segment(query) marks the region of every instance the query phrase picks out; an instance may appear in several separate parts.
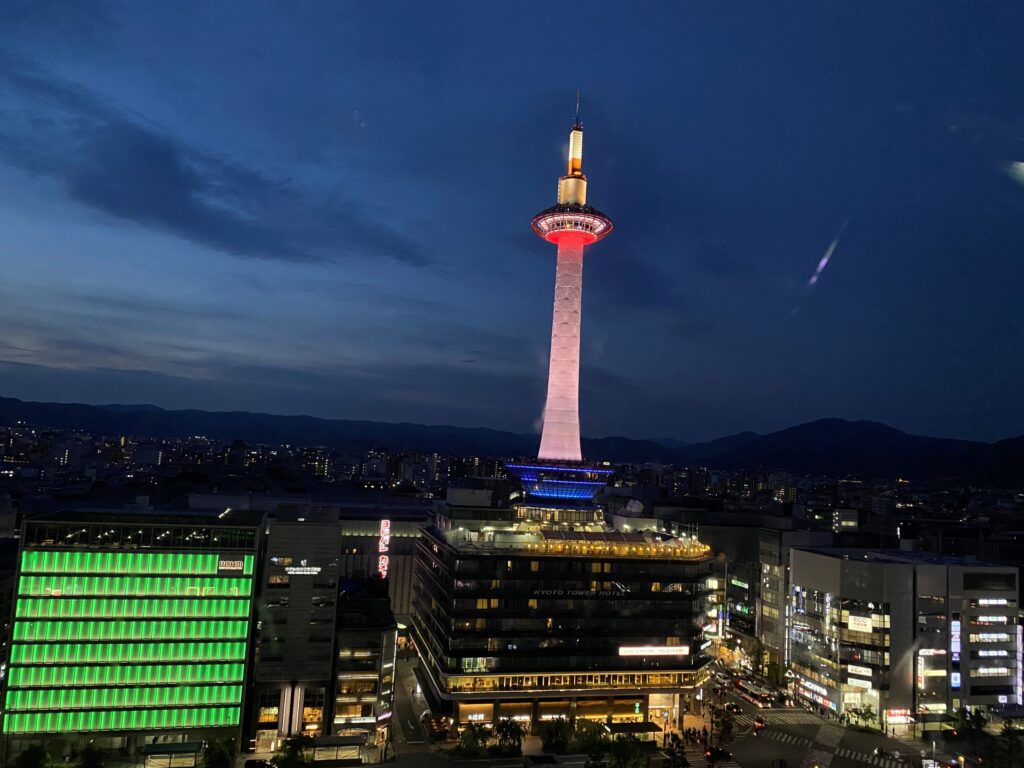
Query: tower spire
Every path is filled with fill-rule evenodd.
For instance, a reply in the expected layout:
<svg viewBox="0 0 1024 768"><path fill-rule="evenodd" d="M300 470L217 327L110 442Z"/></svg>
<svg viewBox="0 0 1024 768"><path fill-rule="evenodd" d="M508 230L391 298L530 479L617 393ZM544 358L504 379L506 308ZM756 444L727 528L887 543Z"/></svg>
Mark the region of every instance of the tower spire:
<svg viewBox="0 0 1024 768"><path fill-rule="evenodd" d="M574 127L581 127L579 116L580 108L580 91L581 90L577 89L576 94L576 107L575 114Z"/></svg>
<svg viewBox="0 0 1024 768"><path fill-rule="evenodd" d="M579 377L583 263L584 248L606 236L612 229L612 220L586 203L587 180L582 171L583 128L578 122L579 97L577 93L577 121L569 133L568 174L559 178L557 204L535 215L532 225L535 232L549 242L557 245L556 273L547 397L545 407L540 449L538 455L539 460L581 462L579 418Z"/></svg>

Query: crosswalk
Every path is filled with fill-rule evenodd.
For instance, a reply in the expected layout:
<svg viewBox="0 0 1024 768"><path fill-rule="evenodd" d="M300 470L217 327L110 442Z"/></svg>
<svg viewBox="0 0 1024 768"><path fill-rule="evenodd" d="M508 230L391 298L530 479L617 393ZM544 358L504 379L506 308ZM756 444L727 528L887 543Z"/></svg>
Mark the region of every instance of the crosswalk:
<svg viewBox="0 0 1024 768"><path fill-rule="evenodd" d="M801 763L801 768L828 768L833 756L834 751L830 749L822 749L815 747L811 747L806 752Z"/></svg>
<svg viewBox="0 0 1024 768"><path fill-rule="evenodd" d="M788 733L767 729L764 733L765 736L779 742L799 747L809 747L813 742L811 739Z"/></svg>
<svg viewBox="0 0 1024 768"><path fill-rule="evenodd" d="M688 745L684 747L687 760L691 768L699 768L708 764L704 749L700 746ZM718 768L740 768L742 767L731 758L728 760L723 760L717 763Z"/></svg>
<svg viewBox="0 0 1024 768"><path fill-rule="evenodd" d="M836 756L874 766L878 768L905 768L906 763L900 760L893 758L885 758L847 748L840 748L835 751Z"/></svg>
<svg viewBox="0 0 1024 768"><path fill-rule="evenodd" d="M769 724L788 725L821 725L823 721L818 716L802 710L780 710L764 709L755 714L744 714L736 717L736 722L741 726L749 726L753 724L754 718L760 716Z"/></svg>

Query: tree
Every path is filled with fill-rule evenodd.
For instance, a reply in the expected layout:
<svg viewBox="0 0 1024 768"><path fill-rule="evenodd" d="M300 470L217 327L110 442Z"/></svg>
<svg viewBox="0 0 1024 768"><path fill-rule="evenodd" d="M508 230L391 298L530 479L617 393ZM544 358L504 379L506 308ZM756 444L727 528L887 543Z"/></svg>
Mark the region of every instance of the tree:
<svg viewBox="0 0 1024 768"><path fill-rule="evenodd" d="M297 735L285 739L282 745L281 751L272 758L272 762L279 768L296 768L306 763L306 751L314 745L312 737L305 735Z"/></svg>
<svg viewBox="0 0 1024 768"><path fill-rule="evenodd" d="M847 710L847 715L852 719L856 720L857 724L869 724L875 721L876 717L875 711L869 704L865 704L858 707Z"/></svg>
<svg viewBox="0 0 1024 768"><path fill-rule="evenodd" d="M735 717L729 710L724 707L715 707L712 712L713 722L717 744L721 745L727 743L732 740L735 728Z"/></svg>
<svg viewBox="0 0 1024 768"><path fill-rule="evenodd" d="M1020 731L1010 721L1005 721L995 744L996 763L1007 768L1015 768L1020 762L1019 758L1020 752Z"/></svg>
<svg viewBox="0 0 1024 768"><path fill-rule="evenodd" d="M505 718L498 721L495 727L495 734L499 748L519 754L521 750L521 746L526 734L526 728L519 722L511 718Z"/></svg>
<svg viewBox="0 0 1024 768"><path fill-rule="evenodd" d="M466 756L472 756L480 753L486 741L487 736L484 729L481 725L470 722L462 732L459 739L459 747L461 752Z"/></svg>
<svg viewBox="0 0 1024 768"><path fill-rule="evenodd" d="M575 728L571 746L573 752L596 756L596 762L600 765L608 748L608 740L604 726L599 723L580 718L575 721Z"/></svg>
<svg viewBox="0 0 1024 768"><path fill-rule="evenodd" d="M203 750L203 768L233 768L237 753L234 738L221 738L208 741Z"/></svg>
<svg viewBox="0 0 1024 768"><path fill-rule="evenodd" d="M566 718L559 717L555 719L543 722L540 727L540 735L543 750L550 753L563 754L567 752L572 736L572 730Z"/></svg>
<svg viewBox="0 0 1024 768"><path fill-rule="evenodd" d="M103 768L105 763L102 752L99 749L93 742L89 742L83 749L78 758L77 764L79 768Z"/></svg>
<svg viewBox="0 0 1024 768"><path fill-rule="evenodd" d="M957 729L963 733L968 735L975 736L983 732L987 723L987 719L982 711L976 707L972 710L968 710L966 707L962 707L957 710Z"/></svg>
<svg viewBox="0 0 1024 768"><path fill-rule="evenodd" d="M15 768L47 768L50 764L51 760L49 755L44 747L40 745L31 745L19 754L14 763Z"/></svg>
<svg viewBox="0 0 1024 768"><path fill-rule="evenodd" d="M616 738L611 744L609 751L611 768L646 768L649 764L649 758L640 745L639 740L633 736Z"/></svg>

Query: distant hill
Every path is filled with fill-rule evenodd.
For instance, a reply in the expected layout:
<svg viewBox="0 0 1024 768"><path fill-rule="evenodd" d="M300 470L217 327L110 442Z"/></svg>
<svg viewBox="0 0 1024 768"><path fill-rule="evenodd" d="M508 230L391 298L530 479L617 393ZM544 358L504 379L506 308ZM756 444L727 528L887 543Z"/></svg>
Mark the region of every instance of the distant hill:
<svg viewBox="0 0 1024 768"><path fill-rule="evenodd" d="M587 438L582 441L585 456L616 462L656 462L705 465L715 468L779 469L802 473L921 478L954 477L981 483L1021 484L1024 479L1024 436L989 443L912 435L878 422L822 419L764 435L748 431L707 442L690 444L670 438L639 440L622 437ZM289 416L244 412L172 411L149 405L93 405L31 402L0 397L0 424L23 420L41 428L78 429L108 435L124 434L156 438L182 438L199 435L221 440L239 439L252 443L286 443L367 449L373 447L500 456L528 456L536 453L539 436L488 429Z"/></svg>

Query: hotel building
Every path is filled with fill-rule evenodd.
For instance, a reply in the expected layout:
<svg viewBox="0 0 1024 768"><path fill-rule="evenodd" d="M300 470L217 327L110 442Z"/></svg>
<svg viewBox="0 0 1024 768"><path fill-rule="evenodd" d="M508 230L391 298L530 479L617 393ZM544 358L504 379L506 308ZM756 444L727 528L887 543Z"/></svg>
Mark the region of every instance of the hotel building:
<svg viewBox="0 0 1024 768"><path fill-rule="evenodd" d="M512 506L510 523L504 510L496 510L495 524L467 530L439 511L419 541L413 633L420 655L425 686L437 709L450 710L457 723L492 722L509 716L529 724L558 717L591 719L611 723L652 721L660 726L679 720L682 705L696 706L709 673L704 634L710 595L711 551L694 537L652 532L619 532L604 526L602 510L588 499L602 486L608 471L560 466L549 477L550 483L530 478L537 465L508 465L524 481L529 495Z"/></svg>

